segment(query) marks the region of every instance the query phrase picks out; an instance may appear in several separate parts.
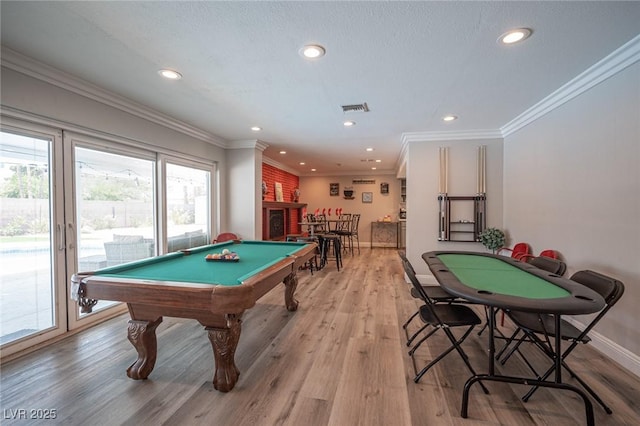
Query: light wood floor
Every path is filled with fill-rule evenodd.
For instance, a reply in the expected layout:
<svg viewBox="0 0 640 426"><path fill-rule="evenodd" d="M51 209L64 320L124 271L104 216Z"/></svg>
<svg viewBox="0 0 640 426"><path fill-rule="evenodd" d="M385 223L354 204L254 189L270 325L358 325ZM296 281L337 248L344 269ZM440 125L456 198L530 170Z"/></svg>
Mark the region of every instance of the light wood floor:
<svg viewBox="0 0 640 426"><path fill-rule="evenodd" d="M344 257L344 268L338 273L333 264L312 276L301 270L297 294L300 304L298 312L287 312L283 305L283 290L276 288L245 314L236 360L241 373L237 386L229 393L219 393L211 387L213 355L206 333L195 321L166 318L158 329L158 361L148 380L140 381L129 380L124 372L136 355L126 336L127 316L122 316L2 366L1 389L2 424L27 424L35 421L10 421L8 410L56 409L56 424L77 425L174 425L584 425L583 404L572 392L541 390L526 404L519 401L527 386L489 383L490 395L484 395L476 383L471 392L469 419L460 417L462 387L469 374L459 356L453 352L415 384L401 324L418 306L410 296L395 249L366 249L360 255ZM572 365L612 407L614 414L608 415L594 403L597 425L637 425L640 420L640 379L617 366L587 345L578 347L572 355ZM463 344L478 371L486 371L486 333L479 337L475 333ZM445 339L438 334L419 350L420 357L425 361L445 346ZM527 374L523 363L514 357L501 371L510 374ZM543 357L536 356L533 361L543 366Z"/></svg>

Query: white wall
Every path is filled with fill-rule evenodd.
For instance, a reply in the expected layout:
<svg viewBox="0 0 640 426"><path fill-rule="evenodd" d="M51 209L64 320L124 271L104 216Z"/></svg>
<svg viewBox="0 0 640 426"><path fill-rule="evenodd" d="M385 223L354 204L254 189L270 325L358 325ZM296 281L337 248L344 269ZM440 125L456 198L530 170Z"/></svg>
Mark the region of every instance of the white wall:
<svg viewBox="0 0 640 426"><path fill-rule="evenodd" d="M502 192L503 144L501 139L477 140L413 141L408 143L406 168L407 186L407 256L423 281L431 282L429 270L421 256L425 252L433 250L465 250L482 251L487 250L479 243L447 242L438 242L439 209L438 200L440 165L439 160L439 147L449 147L449 163L448 196L471 196L477 193L477 153L479 145L486 145L486 189L487 227L502 227Z"/></svg>
<svg viewBox="0 0 640 426"><path fill-rule="evenodd" d="M243 239L252 240L262 240L262 206L261 196L262 168L262 152L255 148L227 149L227 162L228 196L226 200L228 215L228 228L222 231L234 233Z"/></svg>
<svg viewBox="0 0 640 426"><path fill-rule="evenodd" d="M535 252L549 248L559 250L568 266L567 277L577 270L590 269L619 278L626 286L626 292L619 303L596 328L597 332L634 354L640 354L640 315L637 310L640 303L640 63L636 63L513 134L505 139L504 195L505 199L505 227L515 239L530 242Z"/></svg>
<svg viewBox="0 0 640 426"><path fill-rule="evenodd" d="M307 211L312 213L317 209L332 209L332 215L335 215L335 208L342 208L344 213L361 214L359 229L359 237L362 247L368 247L371 240L371 222L382 218L386 215L390 215L393 222L398 220L400 197L400 180L394 175L367 175L365 176L336 176L300 177L300 202L308 204ZM339 183L340 196L330 196L329 183ZM343 191L347 187L352 187L354 191L354 199L350 200L344 199ZM373 192L373 203L362 203L362 192ZM370 179L375 180L375 184L352 184L353 179ZM380 194L380 185L383 181L389 184L389 194Z"/></svg>

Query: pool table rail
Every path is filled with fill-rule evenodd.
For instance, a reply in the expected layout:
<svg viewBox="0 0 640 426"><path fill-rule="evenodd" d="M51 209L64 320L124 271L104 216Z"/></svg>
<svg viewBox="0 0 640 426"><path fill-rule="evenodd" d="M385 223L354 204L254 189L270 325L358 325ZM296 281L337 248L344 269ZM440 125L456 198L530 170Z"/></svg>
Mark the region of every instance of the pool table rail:
<svg viewBox="0 0 640 426"><path fill-rule="evenodd" d="M185 271L185 282L126 277L127 269L134 268L140 264L124 264L116 271L79 272L72 276L72 299L77 301L83 312L90 312L98 299L126 302L131 318L128 324L128 338L138 353L138 358L127 370L127 375L134 380L146 379L154 367L157 355L157 340L155 330L165 316L194 319L206 328L212 347L215 361L213 388L225 393L233 389L240 374L234 359L241 331L243 313L254 306L257 300L284 282L284 297L287 310L294 311L299 307L294 295L298 283L297 270L316 254L317 245L313 243L301 245L296 249L291 249L295 243L278 243L289 245L290 253L283 257L275 257L267 260L263 269L256 269L251 273L238 277L238 284L226 284L188 282L188 271ZM149 259L148 264L154 264L163 261L178 261L182 257L178 254ZM184 252L181 256L194 256ZM119 278L118 271L124 275Z"/></svg>
<svg viewBox="0 0 640 426"><path fill-rule="evenodd" d="M425 252L422 257L436 279L445 290L456 297L461 297L475 303L493 306L497 308L516 310L528 312L570 315L589 314L601 310L604 306L604 301L601 296L589 288L579 283L552 273L545 271L525 262L499 255L479 252L441 251ZM509 294L501 294L493 292L490 285L485 289L480 288L473 291L459 279L439 257L448 254L459 254L497 259L522 271L535 276L562 289L566 290L568 296L532 299L527 296L526 292L521 295Z"/></svg>
<svg viewBox="0 0 640 426"><path fill-rule="evenodd" d="M169 308L183 307L187 306L191 309L208 310L215 312L240 313L254 306L256 301L292 273L295 259L285 258L281 263L269 267L237 286L216 285L170 281L162 281L95 275L88 273L74 274L71 279L72 287L78 287L76 300L82 299L105 300L123 302L129 302L135 300L137 304L147 304Z"/></svg>

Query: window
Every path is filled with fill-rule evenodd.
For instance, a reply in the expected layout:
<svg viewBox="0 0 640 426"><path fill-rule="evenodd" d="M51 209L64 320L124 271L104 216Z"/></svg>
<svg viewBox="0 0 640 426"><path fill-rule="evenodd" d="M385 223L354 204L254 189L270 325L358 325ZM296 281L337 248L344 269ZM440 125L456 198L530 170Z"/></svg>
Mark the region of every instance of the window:
<svg viewBox="0 0 640 426"><path fill-rule="evenodd" d="M77 251L78 271L90 271L150 257L156 254L154 215L155 207L154 189L155 161L86 147L75 146L75 188L77 236L78 246ZM115 304L114 302L100 301L94 310Z"/></svg>
<svg viewBox="0 0 640 426"><path fill-rule="evenodd" d="M166 167L166 207L167 237L167 251L172 252L183 249L205 245L210 242L210 186L211 172L206 170L175 164L167 162Z"/></svg>

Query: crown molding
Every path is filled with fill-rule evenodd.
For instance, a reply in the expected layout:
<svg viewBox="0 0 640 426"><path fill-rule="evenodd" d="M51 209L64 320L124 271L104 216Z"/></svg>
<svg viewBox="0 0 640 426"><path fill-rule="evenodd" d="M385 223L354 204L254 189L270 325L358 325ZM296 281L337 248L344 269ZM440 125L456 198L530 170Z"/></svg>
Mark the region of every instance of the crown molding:
<svg viewBox="0 0 640 426"><path fill-rule="evenodd" d="M519 130L588 90L640 60L640 35L638 35L558 89L505 125L500 130L505 137Z"/></svg>
<svg viewBox="0 0 640 426"><path fill-rule="evenodd" d="M293 169L271 158L264 156L263 157L263 163L274 167L278 169L282 170L299 177L300 175L299 171Z"/></svg>
<svg viewBox="0 0 640 426"><path fill-rule="evenodd" d="M628 67L640 60L640 35L638 35L552 93L500 128L495 130L483 130L455 132L417 132L403 133L401 140L403 145L412 142L423 142L449 140L484 139L504 138L538 119Z"/></svg>
<svg viewBox="0 0 640 426"><path fill-rule="evenodd" d="M396 173L396 177L400 179L406 177L406 169L408 149L408 144L404 140L401 144L401 150L396 161L396 168L395 166Z"/></svg>
<svg viewBox="0 0 640 426"><path fill-rule="evenodd" d="M261 140L255 139L249 140L239 140L231 141L227 144L226 149L257 149L263 152L269 145Z"/></svg>
<svg viewBox="0 0 640 426"><path fill-rule="evenodd" d="M21 54L3 46L1 52L1 65L7 68L53 85L120 110L148 121L158 124L186 135L222 148L228 148L228 143L223 139L169 116L134 102L126 98L107 91L95 85Z"/></svg>
<svg viewBox="0 0 640 426"><path fill-rule="evenodd" d="M501 139L503 136L501 131L497 129L493 130L476 130L452 132L448 131L438 132L411 132L403 133L402 136L401 141L403 145L413 142L426 142L450 140L466 140L489 139Z"/></svg>

